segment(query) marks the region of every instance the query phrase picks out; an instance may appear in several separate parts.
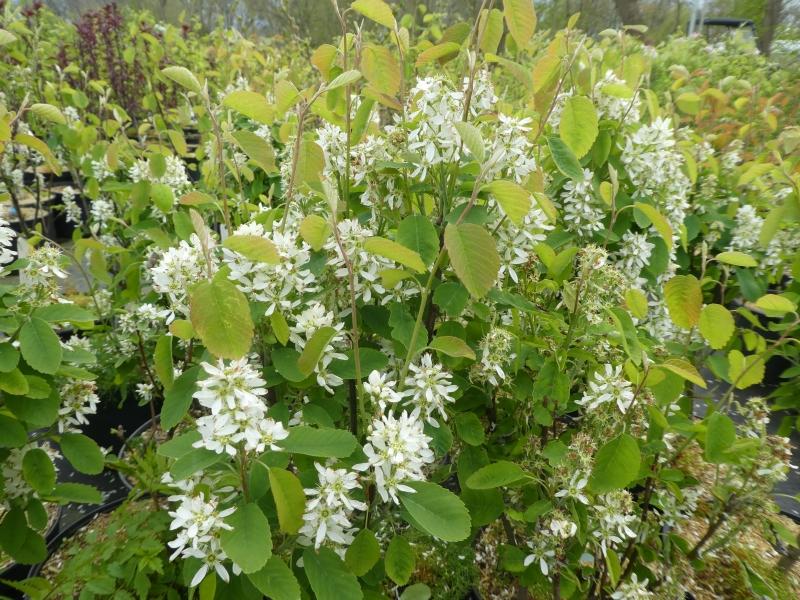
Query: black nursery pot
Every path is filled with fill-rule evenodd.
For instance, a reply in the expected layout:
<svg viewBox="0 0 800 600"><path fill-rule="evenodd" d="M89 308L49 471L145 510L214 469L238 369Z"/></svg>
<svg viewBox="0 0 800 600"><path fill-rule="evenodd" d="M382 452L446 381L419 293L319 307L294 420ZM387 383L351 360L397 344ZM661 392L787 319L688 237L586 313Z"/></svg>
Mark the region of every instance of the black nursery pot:
<svg viewBox="0 0 800 600"><path fill-rule="evenodd" d="M128 436L120 449L118 455L121 460L123 458L129 449L131 441L140 436L152 426L153 421L152 417L142 424ZM120 470L118 473L119 478L125 487L129 490L133 490L135 484L129 480L124 472ZM159 419L158 415L155 419Z"/></svg>
<svg viewBox="0 0 800 600"><path fill-rule="evenodd" d="M126 438L130 436L129 432L138 430L142 423L147 422L150 416L150 411L148 405L140 406L132 396L122 401L119 395L113 394L101 398L96 414L89 419L89 424L83 427L83 433L96 441L100 446L109 447L115 452L119 451Z"/></svg>

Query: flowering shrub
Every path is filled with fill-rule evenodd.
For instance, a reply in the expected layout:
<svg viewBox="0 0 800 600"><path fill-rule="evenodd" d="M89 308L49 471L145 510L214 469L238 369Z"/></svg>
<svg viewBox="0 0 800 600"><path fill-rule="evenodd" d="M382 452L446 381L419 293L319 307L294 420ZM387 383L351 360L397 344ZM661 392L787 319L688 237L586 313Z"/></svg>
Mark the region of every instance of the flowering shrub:
<svg viewBox="0 0 800 600"><path fill-rule="evenodd" d="M80 223L69 258L86 281L86 291L66 299L56 281L66 275L65 254L40 229L30 232L31 253L5 268L21 278L8 292L0 359L21 387L1 391L17 435L4 465L5 493L20 488L25 499L10 507L0 529L14 532L31 500L69 500L51 474L46 485L24 464L47 452L29 445L55 441L78 470L102 470L102 452L75 432L99 406L93 379L83 365L96 365L99 388L132 395L159 414L151 440L161 483L143 489L164 497L171 524L170 561L182 561L183 584L208 595L284 598L428 597L460 588L449 563L474 555L475 570L460 567L487 597L515 597L522 587L533 597L682 597L701 578L709 560L733 548L740 530L779 527L771 492L790 470L790 443L766 430L766 401L736 393L762 382L767 360L788 348L799 326L796 289L779 287L795 262L798 188L796 137L787 127L764 160L743 159L744 141L712 139L680 117L701 111L700 95L672 99L648 87L654 52L620 30L595 41L570 25L546 43L534 43L535 15L531 3L510 0L442 33L413 39L382 0L357 0L338 13L341 38L312 52L313 75L278 70L256 84L243 75L267 59L244 46L230 64L249 66L219 76L190 64L151 63L149 95L171 94L177 102L152 108L159 118L132 134L128 115L80 115L64 82L45 101L3 107L0 141L11 158L6 194L26 188L10 178L20 156L73 176L64 211ZM49 423L12 398L25 395L58 400ZM78 329L95 320L97 325L62 343L47 323L69 322ZM0 228L3 261L13 260L13 232ZM748 586L764 590L766 576L746 566ZM13 488L5 472L22 463L22 480ZM191 153L181 129L191 123L197 136ZM38 580L25 591L45 597L49 582ZM356 17L373 23L373 35L352 26ZM721 208L718 200L734 188L744 192ZM715 394L704 397L713 373Z"/></svg>

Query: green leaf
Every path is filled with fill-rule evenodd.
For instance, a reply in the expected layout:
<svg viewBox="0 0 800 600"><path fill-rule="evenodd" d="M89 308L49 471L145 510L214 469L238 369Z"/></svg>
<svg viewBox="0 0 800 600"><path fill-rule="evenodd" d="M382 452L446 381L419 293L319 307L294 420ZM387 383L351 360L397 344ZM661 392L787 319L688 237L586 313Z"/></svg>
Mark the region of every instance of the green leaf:
<svg viewBox="0 0 800 600"><path fill-rule="evenodd" d="M357 444L356 438L349 432L341 429L315 428L308 426L303 425L290 428L290 436L281 441L281 446L286 452L326 458L345 458L351 455L356 448Z"/></svg>
<svg viewBox="0 0 800 600"><path fill-rule="evenodd" d="M616 326L622 343L628 357L638 366L642 364L642 349L637 336L637 330L629 314L620 308L614 307L609 311Z"/></svg>
<svg viewBox="0 0 800 600"><path fill-rule="evenodd" d="M523 224L524 217L530 212L531 204L531 200L530 193L523 187L511 181L501 180L496 180L482 187L481 191L487 192L493 195L503 211L513 223L519 226Z"/></svg>
<svg viewBox="0 0 800 600"><path fill-rule="evenodd" d="M726 415L719 412L715 412L708 417L706 421L707 431L706 431L705 454L706 460L715 464L719 464L726 461L725 451L729 449L736 441L736 432L734 422Z"/></svg>
<svg viewBox="0 0 800 600"><path fill-rule="evenodd" d="M443 310L448 316L455 317L460 315L465 308L469 300L469 294L465 287L457 282L446 282L437 286L433 295L433 302Z"/></svg>
<svg viewBox="0 0 800 600"><path fill-rule="evenodd" d="M738 350L731 350L728 354L728 377L731 383L733 383L737 389L743 389L761 383L765 374L765 363L761 355L757 354L753 354L745 356Z"/></svg>
<svg viewBox="0 0 800 600"><path fill-rule="evenodd" d="M12 33L4 29L0 28L0 46L8 45L8 44L12 43L17 40L17 37Z"/></svg>
<svg viewBox="0 0 800 600"><path fill-rule="evenodd" d="M81 307L74 304L53 304L36 309L32 315L48 322L60 322L83 323L95 320L95 315L89 311Z"/></svg>
<svg viewBox="0 0 800 600"><path fill-rule="evenodd" d="M274 120L274 108L268 104L265 96L257 92L246 90L235 90L227 95L223 101L223 105L234 110L247 117L262 124L270 125Z"/></svg>
<svg viewBox="0 0 800 600"><path fill-rule="evenodd" d="M483 10L481 13L480 22L483 29L483 36L480 42L480 50L485 54L491 54L496 53L504 32L503 17L501 10L494 8L490 10Z"/></svg>
<svg viewBox="0 0 800 600"><path fill-rule="evenodd" d="M313 373L317 364L322 357L326 348L337 332L333 327L321 327L314 332L311 338L306 344L302 352L297 361L298 370L306 377Z"/></svg>
<svg viewBox="0 0 800 600"><path fill-rule="evenodd" d="M357 70L350 70L340 74L331 81L325 88L329 91L352 84L361 79L361 73Z"/></svg>
<svg viewBox="0 0 800 600"><path fill-rule="evenodd" d="M220 537L221 546L230 559L240 566L244 573L253 573L260 570L266 563L272 554L272 541L269 523L266 517L258 506L252 502L238 506L234 513L225 519L226 524L232 527L232 530L223 530Z"/></svg>
<svg viewBox="0 0 800 600"><path fill-rule="evenodd" d="M686 380L694 383L704 389L707 387L706 382L694 366L686 360L679 358L670 358L660 365L658 366L665 368Z"/></svg>
<svg viewBox="0 0 800 600"><path fill-rule="evenodd" d="M270 324L277 340L283 345L286 345L290 336L290 331L288 323L282 313L276 309L270 316Z"/></svg>
<svg viewBox="0 0 800 600"><path fill-rule="evenodd" d="M641 461L640 451L636 440L630 435L623 433L600 448L595 458L595 464L590 479L589 485L595 493L603 493L624 487L636 479L638 475Z"/></svg>
<svg viewBox="0 0 800 600"><path fill-rule="evenodd" d="M55 374L61 363L63 353L59 338L53 331L50 325L40 318L34 317L24 324L20 331L19 338L21 354L25 360L33 369L46 374Z"/></svg>
<svg viewBox="0 0 800 600"><path fill-rule="evenodd" d="M533 0L503 0L504 17L510 33L519 48L524 48L530 40L536 28L537 20Z"/></svg>
<svg viewBox="0 0 800 600"><path fill-rule="evenodd" d="M463 121L455 122L455 127L459 134L462 142L476 160L480 163L484 162L485 154L485 144L479 129L470 123Z"/></svg>
<svg viewBox="0 0 800 600"><path fill-rule="evenodd" d="M154 368L157 376L166 392L172 387L174 380L174 372L172 352L172 336L163 335L157 340L154 352Z"/></svg>
<svg viewBox="0 0 800 600"><path fill-rule="evenodd" d="M363 47L361 55L360 68L364 76L372 87L389 96L394 96L400 89L402 77L400 64L389 48L372 44L368 44ZM365 106L367 111L363 115L364 123L357 130L363 132L371 107L369 103L363 103L359 107ZM360 140L360 134L354 136L354 140Z"/></svg>
<svg viewBox="0 0 800 600"><path fill-rule="evenodd" d="M240 358L250 351L254 329L248 302L244 295L234 284L223 277L217 277L211 281L204 281L198 284L191 295L190 308L191 321L195 331L209 352L218 357L232 359Z"/></svg>
<svg viewBox="0 0 800 600"><path fill-rule="evenodd" d="M415 65L418 67L434 60L446 61L454 57L459 53L461 46L454 42L446 42L441 44L435 45L425 50L418 55Z"/></svg>
<svg viewBox="0 0 800 600"><path fill-rule="evenodd" d="M558 170L566 176L576 181L582 181L584 177L581 166L572 150L566 145L564 141L555 136L548 136L547 141L551 156Z"/></svg>
<svg viewBox="0 0 800 600"><path fill-rule="evenodd" d="M323 149L315 142L310 140L304 139L301 143L299 155L296 168L296 175L297 183L304 183L311 184L318 183L325 163Z"/></svg>
<svg viewBox="0 0 800 600"><path fill-rule="evenodd" d="M46 143L34 136L22 133L17 133L14 137L15 142L26 146L41 154L55 175L61 175L62 169L52 152Z"/></svg>
<svg viewBox="0 0 800 600"><path fill-rule="evenodd" d="M429 347L451 357L463 357L472 360L476 359L475 353L469 345L462 339L452 336L438 336L431 341Z"/></svg>
<svg viewBox="0 0 800 600"><path fill-rule="evenodd" d="M392 30L396 30L396 22L390 6L382 0L355 0L351 5L352 9L375 22L384 26Z"/></svg>
<svg viewBox="0 0 800 600"><path fill-rule="evenodd" d="M170 66L161 70L162 74L186 89L199 94L202 90L201 86L195 75L185 67L179 66Z"/></svg>
<svg viewBox="0 0 800 600"><path fill-rule="evenodd" d="M469 536L471 523L469 514L462 500L453 493L434 483L417 481L404 483L416 491L415 493L399 492L401 503L408 512L412 520L411 524L425 532L447 542L455 542L463 540Z"/></svg>
<svg viewBox="0 0 800 600"><path fill-rule="evenodd" d="M725 264L742 267L757 267L758 263L754 258L742 252L734 251L728 251L717 254L715 258L716 260Z"/></svg>
<svg viewBox="0 0 800 600"><path fill-rule="evenodd" d="M452 267L463 284L474 298L479 298L483 296L494 286L500 266L500 260L494 240L489 232L481 226L468 223L463 223L459 225L450 224L446 225L444 239Z"/></svg>
<svg viewBox="0 0 800 600"><path fill-rule="evenodd" d="M648 313L648 303L646 295L641 290L634 288L629 288L625 293L625 304L632 315L638 319L644 319Z"/></svg>
<svg viewBox="0 0 800 600"><path fill-rule="evenodd" d="M384 561L385 565L386 573L393 582L401 586L407 584L414 570L416 562L414 552L410 544L403 536L395 535L389 543Z"/></svg>
<svg viewBox="0 0 800 600"><path fill-rule="evenodd" d="M356 577L346 569L341 559L331 549L322 547L317 554L313 549L306 549L303 554L304 569L310 585L318 600L359 600L363 599L363 593Z"/></svg>
<svg viewBox="0 0 800 600"><path fill-rule="evenodd" d="M20 355L10 342L2 342L0 345L0 373L8 373L14 371L18 364ZM0 389L4 389L2 386L2 379L0 379Z"/></svg>
<svg viewBox="0 0 800 600"><path fill-rule="evenodd" d="M374 533L368 529L362 529L356 536L351 544L347 549L345 556L345 563L350 571L357 576L361 577L367 574L377 562L380 558L380 547Z"/></svg>
<svg viewBox="0 0 800 600"><path fill-rule="evenodd" d="M63 503L70 502L88 504L100 504L102 501L102 496L100 492L90 485L78 483L59 483L55 485L51 496L58 499Z"/></svg>
<svg viewBox="0 0 800 600"><path fill-rule="evenodd" d="M87 436L79 433L65 433L61 435L60 444L60 448L65 457L72 465L79 472L92 475L98 474L102 472L104 467L104 455L95 441Z"/></svg>
<svg viewBox="0 0 800 600"><path fill-rule="evenodd" d="M396 241L406 247L418 253L426 265L432 264L438 255L439 249L439 239L435 228L428 217L421 215L412 215L403 219L399 224L396 235Z"/></svg>
<svg viewBox="0 0 800 600"><path fill-rule="evenodd" d="M686 92L681 94L676 98L675 103L680 110L685 113L691 115L698 114L702 100L699 95L693 92Z"/></svg>
<svg viewBox="0 0 800 600"><path fill-rule="evenodd" d="M673 245L673 231L667 219L654 207L646 203L638 202L634 204L635 209L641 211L649 220L658 232L667 246L668 250L671 250Z"/></svg>
<svg viewBox="0 0 800 600"><path fill-rule="evenodd" d="M251 261L275 265L280 263L280 256L276 247L273 242L263 237L254 235L234 235L227 238L222 245L226 248L235 251Z"/></svg>
<svg viewBox="0 0 800 600"><path fill-rule="evenodd" d="M704 339L709 342L710 347L717 350L724 348L732 336L735 330L735 324L733 316L728 309L719 304L710 304L704 306L700 314L698 325L700 332Z"/></svg>
<svg viewBox="0 0 800 600"><path fill-rule="evenodd" d="M181 457L171 466L170 471L174 480L178 480L185 479L197 472L213 465L222 460L226 455L221 453L219 454L205 448L193 448L192 450Z"/></svg>
<svg viewBox="0 0 800 600"><path fill-rule="evenodd" d="M21 422L10 416L4 414L0 414L0 448L17 448L25 445L28 440L27 431ZM8 375L3 375L4 379Z"/></svg>
<svg viewBox="0 0 800 600"><path fill-rule="evenodd" d="M157 449L157 455L169 458L176 459L180 458L193 450L193 444L203 438L195 428L190 430L171 439L159 445Z"/></svg>
<svg viewBox="0 0 800 600"><path fill-rule="evenodd" d="M279 524L282 532L291 535L296 534L302 525L305 506L305 495L302 485L297 477L289 471L275 468L269 468L269 480L276 506Z"/></svg>
<svg viewBox="0 0 800 600"><path fill-rule="evenodd" d="M0 378L0 391L3 391L9 394L21 396L28 394L30 389L29 382L21 371L15 368L8 372L3 374Z"/></svg>
<svg viewBox="0 0 800 600"><path fill-rule="evenodd" d="M509 461L502 460L485 466L477 470L467 479L466 484L468 488L479 490L491 489L504 486L518 482L526 478L526 472L518 465Z"/></svg>
<svg viewBox="0 0 800 600"><path fill-rule="evenodd" d="M787 313L795 312L797 308L794 303L785 297L773 294L767 294L762 296L755 301L755 305L763 311L767 316L776 317L782 316Z"/></svg>
<svg viewBox="0 0 800 600"><path fill-rule="evenodd" d="M192 367L183 372L173 383L170 389L166 391L160 417L160 423L162 428L168 430L176 426L188 413L192 400L193 393L196 391L196 382L200 372L200 367Z"/></svg>
<svg viewBox="0 0 800 600"><path fill-rule="evenodd" d="M50 458L46 452L40 448L34 448L27 451L24 455L22 463L22 470L24 479L33 489L41 494L47 494L51 492L56 482L56 475L55 468Z"/></svg>
<svg viewBox="0 0 800 600"><path fill-rule="evenodd" d="M66 124L66 119L61 111L57 107L50 104L40 103L35 103L30 106L30 111L40 118L44 120L59 124Z"/></svg>
<svg viewBox="0 0 800 600"><path fill-rule="evenodd" d="M485 434L483 425L478 417L472 412L464 412L456 415L454 420L459 437L466 443L473 446L479 446L485 442Z"/></svg>
<svg viewBox="0 0 800 600"><path fill-rule="evenodd" d="M364 243L364 249L370 253L387 258L402 265L410 268L419 273L425 273L426 267L418 253L401 244L385 238L377 236L374 236L367 239Z"/></svg>
<svg viewBox="0 0 800 600"><path fill-rule="evenodd" d="M588 153L599 133L597 112L593 103L587 96L571 96L566 100L563 108L559 125L559 133L562 140L574 153L579 160Z"/></svg>
<svg viewBox="0 0 800 600"><path fill-rule="evenodd" d="M702 307L702 293L699 281L692 275L676 275L664 284L664 296L671 319L677 325L685 329L689 329L697 325Z"/></svg>
<svg viewBox="0 0 800 600"><path fill-rule="evenodd" d="M278 556L273 555L261 569L253 573L248 574L247 577L254 586L263 594L273 600L300 600L301 596L300 586L290 568Z"/></svg>
<svg viewBox="0 0 800 600"><path fill-rule="evenodd" d="M47 550L44 538L38 533L29 527L24 513L20 508L12 508L6 512L0 527L0 546L16 562L22 564L35 564L47 559Z"/></svg>
<svg viewBox="0 0 800 600"><path fill-rule="evenodd" d="M271 145L260 136L250 131L242 130L231 133L231 136L236 143L247 155L254 162L266 173L272 173L276 171L274 151Z"/></svg>
<svg viewBox="0 0 800 600"><path fill-rule="evenodd" d="M430 587L423 583L417 583L405 588L400 596L400 600L428 600L432 597L432 593Z"/></svg>
<svg viewBox="0 0 800 600"><path fill-rule="evenodd" d="M331 233L332 229L328 221L321 216L312 214L305 217L301 223L299 230L302 237L315 251L321 250Z"/></svg>

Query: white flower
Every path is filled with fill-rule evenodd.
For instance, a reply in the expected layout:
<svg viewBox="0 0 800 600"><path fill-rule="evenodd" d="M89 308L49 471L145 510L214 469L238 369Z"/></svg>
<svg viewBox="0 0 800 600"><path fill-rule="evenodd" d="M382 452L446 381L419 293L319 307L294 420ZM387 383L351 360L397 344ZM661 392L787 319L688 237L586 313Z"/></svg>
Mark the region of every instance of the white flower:
<svg viewBox="0 0 800 600"><path fill-rule="evenodd" d="M592 185L594 174L588 169L583 169L583 179L579 181L570 180L566 182L560 196L560 201L563 207L565 227L568 231L572 231L583 237L589 237L604 228L605 209L594 193Z"/></svg>
<svg viewBox="0 0 800 600"><path fill-rule="evenodd" d="M736 225L732 233L731 240L729 246L730 250L747 252L759 247L759 237L764 221L765 220L757 215L755 207L746 203L738 209L735 217Z"/></svg>
<svg viewBox="0 0 800 600"><path fill-rule="evenodd" d="M639 277L643 268L649 264L650 258L655 245L647 241L647 237L645 234L626 231L623 235L622 241L619 250L614 256L616 261L616 265L630 283L635 286L639 285L640 281Z"/></svg>
<svg viewBox="0 0 800 600"><path fill-rule="evenodd" d="M385 411L387 406L395 404L401 400L401 394L395 390L396 383L394 380L388 381L389 376L374 370L369 375L368 380L362 384L364 391L372 402L379 408L381 413Z"/></svg>
<svg viewBox="0 0 800 600"><path fill-rule="evenodd" d="M36 443L29 443L24 446L10 449L7 456L0 464L3 482L3 496L5 496L0 506L8 506L7 499L13 499L27 496L38 497L38 493L30 487L23 474L23 460L28 451L34 449L40 449L46 452L52 463L61 455L46 443L40 445Z"/></svg>
<svg viewBox="0 0 800 600"><path fill-rule="evenodd" d="M498 251L501 257L501 266L499 272L500 285L507 274L514 283L519 283L519 277L516 269L530 262L535 253L536 245L546 240L548 231L553 230L554 226L548 222L546 215L533 201L528 214L524 217L522 225L518 226L509 219L500 221L495 225Z"/></svg>
<svg viewBox="0 0 800 600"><path fill-rule="evenodd" d="M14 230L8 227L9 223L0 217L0 266L10 263L16 256L16 252L10 249L13 245L13 241L17 234Z"/></svg>
<svg viewBox="0 0 800 600"><path fill-rule="evenodd" d="M81 426L88 424L87 415L96 414L99 398L96 392L96 385L93 381L85 380L76 380L70 379L61 386L59 393L61 400L59 411L58 429L60 433L80 431Z"/></svg>
<svg viewBox="0 0 800 600"><path fill-rule="evenodd" d="M562 539L567 539L575 535L577 531L577 525L573 522L567 519L552 519L549 525L549 529L553 536Z"/></svg>
<svg viewBox="0 0 800 600"><path fill-rule="evenodd" d="M289 436L281 423L265 416L267 411L265 382L245 357L226 364L221 358L215 366L205 362L201 365L209 377L198 382L199 390L192 395L201 406L210 410L211 414L202 416L195 421L201 437L193 446L203 447L218 453L226 453L234 457L240 448L246 452L262 453L266 448L277 451L281 449L277 443Z"/></svg>
<svg viewBox="0 0 800 600"><path fill-rule="evenodd" d="M480 348L481 354L480 362L476 366L476 373L478 378L488 382L494 386L499 386L506 380L507 376L503 367L512 361L516 356L511 350L511 343L513 339L513 335L504 329L493 327L482 339Z"/></svg>
<svg viewBox="0 0 800 600"><path fill-rule="evenodd" d="M632 573L629 581L624 581L619 585L618 589L611 594L612 600L643 600L653 598L653 593L647 590L648 578L640 582L636 573Z"/></svg>
<svg viewBox="0 0 800 600"><path fill-rule="evenodd" d="M405 384L408 388L402 395L410 398L405 403L414 407L412 415L423 419L433 426L438 428L438 422L435 416L436 412L444 421L448 420L445 410L445 403L452 403L456 400L450 395L458 390L458 386L451 383L452 377L439 362L434 365L431 354L424 354L420 360L419 365L411 364L409 368L411 373L406 379Z"/></svg>
<svg viewBox="0 0 800 600"><path fill-rule="evenodd" d="M616 76L612 70L607 70L603 78L594 85L594 98L598 113L598 117L610 120L621 121L625 124L630 123L638 123L640 119L640 102L638 97L627 98L623 95L613 93L614 89L621 89L617 86L625 86L625 82Z"/></svg>
<svg viewBox="0 0 800 600"><path fill-rule="evenodd" d="M188 177L185 166L180 158L172 155L166 157L164 174L159 177L154 176L147 160L139 159L129 170L129 176L133 182L147 181L154 184L163 184L169 186L176 197L181 195L191 187L191 183Z"/></svg>
<svg viewBox="0 0 800 600"><path fill-rule="evenodd" d="M139 399L141 403L145 404L149 402L153 399L154 391L154 387L152 383L147 382L137 383L135 392Z"/></svg>
<svg viewBox="0 0 800 600"><path fill-rule="evenodd" d="M543 575L548 576L550 571L551 564L555 562L555 552L549 540L544 536L535 541L529 541L528 545L532 552L526 556L523 562L525 568L537 561Z"/></svg>
<svg viewBox="0 0 800 600"><path fill-rule="evenodd" d="M573 498L584 504L588 505L589 501L583 491L588 483L588 477L582 472L579 471L574 473L569 483L566 488L559 491L555 494L555 497L562 498Z"/></svg>
<svg viewBox="0 0 800 600"><path fill-rule="evenodd" d="M304 523L299 532L299 541L305 545L313 545L317 550L326 539L338 545L347 546L353 541L352 524L348 517L348 509L342 505L334 507L324 504L319 504L304 513L303 518Z"/></svg>
<svg viewBox="0 0 800 600"><path fill-rule="evenodd" d="M433 462L434 456L429 446L431 439L423 433L423 423L418 418L403 411L399 418L395 418L390 412L372 422L364 449L368 462L352 466L357 471L373 470L377 491L385 503L391 499L395 504L399 504L398 491L413 493L414 489L403 482L425 480L424 466Z"/></svg>
<svg viewBox="0 0 800 600"><path fill-rule="evenodd" d="M115 216L115 209L113 201L103 198L98 198L92 202L90 211L92 217L99 227L103 228L107 223L111 219Z"/></svg>
<svg viewBox="0 0 800 600"><path fill-rule="evenodd" d="M632 512L634 504L629 492L621 490L603 495L598 498L598 504L593 506L594 512L591 522L596 524L596 529L591 533L599 540L602 553L606 554L609 547L614 547L626 540L636 538L636 533L631 527L637 520L637 516Z"/></svg>
<svg viewBox="0 0 800 600"><path fill-rule="evenodd" d="M219 500L212 496L207 500L200 494L171 496L170 500L179 502L178 508L168 514L173 518L169 530L178 530L176 538L168 542L168 547L175 549L169 560L179 557L186 558L196 558L202 561L202 566L193 576L190 586L194 587L200 584L210 569L214 570L222 580L228 582L230 578L224 563L228 558L221 546L220 537L222 531L233 529L223 521L237 510L233 507L223 510L218 509ZM234 562L231 570L238 575L242 569Z"/></svg>
<svg viewBox="0 0 800 600"><path fill-rule="evenodd" d="M314 302L296 318L294 325L290 326L290 338L301 352L306 344L318 330L324 327L331 327L336 331L324 348L321 356L314 367L317 383L327 391L333 394L333 388L343 384L342 378L329 371L330 364L335 360L346 360L346 355L336 350L346 344L347 339L343 331L344 327L343 323L334 323L334 315L318 302Z"/></svg>
<svg viewBox="0 0 800 600"><path fill-rule="evenodd" d="M588 410L593 410L606 403L615 402L620 411L624 414L632 405L635 397L630 383L622 375L622 367L606 364L603 372L599 371L594 374L593 380L588 383L589 388L576 403L584 407Z"/></svg>
<svg viewBox="0 0 800 600"><path fill-rule="evenodd" d="M206 258L201 247L199 239L195 233L190 237L191 244L185 241L181 241L178 247L170 248L165 251L155 267L149 269L153 288L156 292L167 296L173 308L184 315L188 315L188 289L194 284L208 276L208 270L213 274L216 270L216 264L208 265Z"/></svg>

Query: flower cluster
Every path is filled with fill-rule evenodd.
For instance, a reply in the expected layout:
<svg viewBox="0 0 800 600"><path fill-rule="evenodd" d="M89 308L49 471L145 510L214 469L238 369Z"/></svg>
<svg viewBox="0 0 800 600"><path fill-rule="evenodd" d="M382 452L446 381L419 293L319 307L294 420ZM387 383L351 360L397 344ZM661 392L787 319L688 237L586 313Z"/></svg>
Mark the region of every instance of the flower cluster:
<svg viewBox="0 0 800 600"><path fill-rule="evenodd" d="M410 374L405 381L406 390L402 393L407 399L406 404L412 407L412 418L419 418L434 427L440 426L437 420L440 417L447 422L446 404L455 402L455 398L451 395L459 390L458 386L451 383L452 375L444 370L443 365L433 362L431 354L424 354L420 359L418 364L409 365Z"/></svg>
<svg viewBox="0 0 800 600"><path fill-rule="evenodd" d="M94 381L85 380L69 379L61 387L60 391L61 405L59 412L58 429L60 433L75 431L80 431L81 427L88 424L87 415L96 414L99 398L96 392L96 385Z"/></svg>
<svg viewBox="0 0 800 600"><path fill-rule="evenodd" d="M201 363L208 377L198 382L199 389L193 396L203 408L210 410L210 414L198 418L195 424L202 438L193 446L206 448L219 454L224 452L235 457L238 450L260 453L266 449L281 450L277 443L289 436L281 422L266 417L267 406L264 398L266 394L265 382L245 357L226 364L221 358L216 365Z"/></svg>

